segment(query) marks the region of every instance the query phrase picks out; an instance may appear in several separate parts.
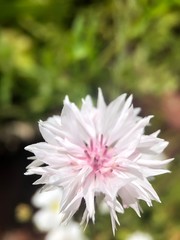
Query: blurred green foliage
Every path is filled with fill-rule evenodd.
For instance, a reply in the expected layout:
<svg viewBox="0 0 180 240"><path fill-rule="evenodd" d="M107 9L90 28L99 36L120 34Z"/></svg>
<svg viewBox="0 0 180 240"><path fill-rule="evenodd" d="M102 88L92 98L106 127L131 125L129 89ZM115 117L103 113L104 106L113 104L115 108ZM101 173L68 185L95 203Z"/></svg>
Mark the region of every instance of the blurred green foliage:
<svg viewBox="0 0 180 240"><path fill-rule="evenodd" d="M95 94L98 86L102 87L107 97L111 99L122 91L133 92L139 96L145 94L161 94L167 91L178 89L178 85L180 54L179 40L180 34L180 20L179 16L180 2L176 0L138 0L104 0L100 1L66 0L15 0L11 1L1 0L0 5L1 12L0 17L0 102L1 109L0 120L19 118L26 119L36 119L44 113L55 108L59 107L65 94L70 94L72 100L77 101L87 93Z"/></svg>
<svg viewBox="0 0 180 240"><path fill-rule="evenodd" d="M50 111L60 109L63 98L67 93L77 104L87 93L96 96L99 85L103 90L107 99L111 99L123 92L131 92L140 99L145 95L161 96L168 92L179 90L180 58L180 0L172 0L81 0L0 0L0 109L0 118L1 124L8 120L20 119L33 121L39 119ZM175 240L180 238L171 238L176 235L180 236L178 229L180 225L180 201L178 173L179 162L174 168L173 180L169 181L169 175L160 177L156 187L160 196L163 195L163 205L154 203L154 210L144 207L145 211L140 220L130 209L120 217L121 226L113 239L110 224L110 219L106 216L98 215L96 225L88 227L86 233L93 239L109 240L114 239L123 240L129 233L138 229L151 233L156 240Z"/></svg>

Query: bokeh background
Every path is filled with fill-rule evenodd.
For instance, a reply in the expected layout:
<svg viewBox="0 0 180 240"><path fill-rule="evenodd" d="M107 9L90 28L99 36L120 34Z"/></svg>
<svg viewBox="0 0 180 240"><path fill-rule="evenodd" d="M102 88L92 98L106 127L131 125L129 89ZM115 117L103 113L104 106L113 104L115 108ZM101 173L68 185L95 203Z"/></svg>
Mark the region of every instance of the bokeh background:
<svg viewBox="0 0 180 240"><path fill-rule="evenodd" d="M26 145L42 140L37 127L37 121L40 119L44 120L53 114L61 113L63 97L67 94L78 105L86 94L91 94L96 99L97 87L102 87L107 103L122 93L134 94L134 105L142 107L141 116L152 114L156 116L147 131L151 132L158 129L162 130L160 136L170 142L165 153L168 157L175 157L175 161L170 166L172 173L157 177L152 183L160 196L162 204L155 203L152 209L143 204L144 213L140 219L132 210L127 210L125 214L120 216L121 226L113 239L108 215L97 214L97 221L95 225L90 225L85 232L89 239L104 240L114 239L119 240L124 240L127 235L137 230L149 232L154 240L180 240L180 95L180 0L174 0L44 0L0 0L0 156L1 160L0 189L0 240L24 240L43 239L43 234L39 233L32 223L31 217L36 210L31 203L31 198L37 187L31 184L37 177L29 176L24 176L25 166L29 163L26 159L29 155L23 150Z"/></svg>

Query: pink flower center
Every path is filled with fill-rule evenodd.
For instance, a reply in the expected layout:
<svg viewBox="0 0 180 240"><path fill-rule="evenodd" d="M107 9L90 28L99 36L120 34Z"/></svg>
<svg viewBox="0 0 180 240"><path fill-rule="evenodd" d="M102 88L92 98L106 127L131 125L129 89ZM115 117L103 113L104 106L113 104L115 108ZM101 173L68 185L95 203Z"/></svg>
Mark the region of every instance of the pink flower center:
<svg viewBox="0 0 180 240"><path fill-rule="evenodd" d="M104 140L103 135L100 135L100 136L93 140L91 139L89 144L85 143L85 149L84 151L85 155L85 159L90 166L92 167L94 172L101 171L99 172L104 173L110 170L109 167L109 162L112 156L112 152L106 144L106 143Z"/></svg>

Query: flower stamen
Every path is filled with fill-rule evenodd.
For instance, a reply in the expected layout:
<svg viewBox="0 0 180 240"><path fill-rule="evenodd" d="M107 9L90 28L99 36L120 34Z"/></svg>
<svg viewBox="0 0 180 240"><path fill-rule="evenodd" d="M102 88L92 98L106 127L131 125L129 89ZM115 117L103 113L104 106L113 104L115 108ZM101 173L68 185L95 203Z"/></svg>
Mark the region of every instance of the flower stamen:
<svg viewBox="0 0 180 240"><path fill-rule="evenodd" d="M105 140L104 142L103 134L101 134L99 138L98 136L95 140L91 139L88 146L87 142L86 144L85 142L85 149L84 151L85 155L83 158L93 169L95 172L98 171L102 170L102 173L105 167L104 164L111 159L111 154L109 154L108 149L109 149L107 145L105 145Z"/></svg>

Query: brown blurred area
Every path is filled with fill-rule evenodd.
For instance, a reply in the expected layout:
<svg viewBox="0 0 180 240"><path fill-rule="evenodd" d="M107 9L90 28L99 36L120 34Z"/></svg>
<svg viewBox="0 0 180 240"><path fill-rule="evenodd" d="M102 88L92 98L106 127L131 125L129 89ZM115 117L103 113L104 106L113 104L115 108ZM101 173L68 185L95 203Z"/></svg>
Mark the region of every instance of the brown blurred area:
<svg viewBox="0 0 180 240"><path fill-rule="evenodd" d="M25 168L28 163L27 158L29 155L24 149L25 146L34 142L38 140L38 132L36 135L36 129L27 122L15 121L8 121L0 131L0 155L1 163L0 186L0 240L24 240L39 239L40 236L36 237L37 232L32 224L31 220L31 216L33 211L31 204L31 198L36 187L31 184L37 177L24 177ZM27 206L27 209L24 207Z"/></svg>

